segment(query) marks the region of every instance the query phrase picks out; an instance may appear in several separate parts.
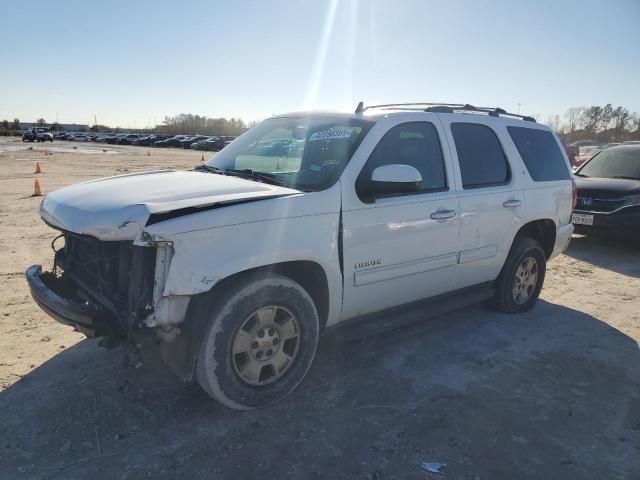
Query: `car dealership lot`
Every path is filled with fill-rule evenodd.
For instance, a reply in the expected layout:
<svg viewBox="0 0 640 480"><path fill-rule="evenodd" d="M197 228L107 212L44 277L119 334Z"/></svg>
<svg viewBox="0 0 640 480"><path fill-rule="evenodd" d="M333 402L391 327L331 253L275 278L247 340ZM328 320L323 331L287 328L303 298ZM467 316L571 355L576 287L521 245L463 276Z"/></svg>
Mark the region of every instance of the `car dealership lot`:
<svg viewBox="0 0 640 480"><path fill-rule="evenodd" d="M69 184L104 176L161 168L191 168L200 163L201 151L108 145L88 151L85 143L56 142L28 150L19 140L0 139L0 213L2 260L0 267L0 478L165 478L201 476L227 478L424 478L419 466L423 462L446 462L446 478L635 478L640 472L640 248L577 236L566 254L550 263L541 302L529 313L514 316L500 315L475 306L385 335L345 344L325 338L309 375L296 392L275 406L246 413L232 412L217 405L195 386L185 386L164 369L153 367L158 360L153 354L140 369L123 369L121 350L101 351L90 341L51 320L31 301L23 274L25 267L34 263L51 264L52 251L41 247L58 235L38 218L39 197L30 197L37 176L44 193ZM35 162L40 161L44 173L34 175Z"/></svg>

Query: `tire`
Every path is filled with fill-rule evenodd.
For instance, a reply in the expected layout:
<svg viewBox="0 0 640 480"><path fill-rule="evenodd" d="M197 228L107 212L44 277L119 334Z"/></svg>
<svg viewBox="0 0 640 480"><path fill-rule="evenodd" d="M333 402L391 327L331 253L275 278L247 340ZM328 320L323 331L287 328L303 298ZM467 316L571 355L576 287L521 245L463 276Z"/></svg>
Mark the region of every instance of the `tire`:
<svg viewBox="0 0 640 480"><path fill-rule="evenodd" d="M495 295L490 301L490 306L503 313L520 313L530 310L535 305L543 285L546 271L546 257L543 249L539 242L527 237L516 237L503 267L495 283ZM533 273L535 269L535 280Z"/></svg>
<svg viewBox="0 0 640 480"><path fill-rule="evenodd" d="M233 281L221 292L217 290L194 301L189 313L189 321L204 322L206 326L196 361L196 379L206 392L224 406L239 410L249 410L273 404L292 392L305 376L312 363L317 348L319 333L319 321L316 308L309 294L297 283L283 276L275 274L259 274ZM285 365L278 369L275 364ZM297 337L291 337L295 331Z"/></svg>

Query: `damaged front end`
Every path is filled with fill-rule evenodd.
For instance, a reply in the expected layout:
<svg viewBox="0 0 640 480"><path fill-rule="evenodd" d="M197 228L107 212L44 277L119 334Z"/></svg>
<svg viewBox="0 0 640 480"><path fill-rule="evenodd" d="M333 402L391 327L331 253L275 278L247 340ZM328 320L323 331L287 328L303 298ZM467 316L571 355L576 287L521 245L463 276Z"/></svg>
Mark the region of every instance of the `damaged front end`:
<svg viewBox="0 0 640 480"><path fill-rule="evenodd" d="M89 337L107 337L111 343L134 337L141 327L148 326L147 320L156 318L155 305L159 302L163 282L156 279L156 269L161 268L162 278L170 261L172 248L169 243L121 241L103 241L90 236L64 232L52 244L55 252L53 269L49 272L43 272L41 266L35 265L29 268L26 274L33 298L45 312L61 323L72 326ZM65 245L56 248L62 238Z"/></svg>

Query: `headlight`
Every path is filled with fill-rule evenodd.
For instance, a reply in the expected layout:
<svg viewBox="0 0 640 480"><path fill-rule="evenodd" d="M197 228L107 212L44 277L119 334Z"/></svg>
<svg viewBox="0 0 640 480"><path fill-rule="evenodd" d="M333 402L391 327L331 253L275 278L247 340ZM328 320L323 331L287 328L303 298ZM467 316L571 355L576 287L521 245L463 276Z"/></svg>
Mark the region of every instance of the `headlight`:
<svg viewBox="0 0 640 480"><path fill-rule="evenodd" d="M636 205L640 206L640 194L636 195L625 196L625 204L628 205Z"/></svg>

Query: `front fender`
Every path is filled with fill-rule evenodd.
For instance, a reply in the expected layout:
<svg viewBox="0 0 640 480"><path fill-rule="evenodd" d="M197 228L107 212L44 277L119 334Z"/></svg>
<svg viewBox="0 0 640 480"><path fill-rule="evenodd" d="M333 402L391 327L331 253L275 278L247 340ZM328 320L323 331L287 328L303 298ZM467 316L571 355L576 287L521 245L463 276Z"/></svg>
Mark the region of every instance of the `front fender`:
<svg viewBox="0 0 640 480"><path fill-rule="evenodd" d="M339 256L340 183L327 190L245 203L183 216L147 226L141 233L137 241L171 245L171 261L164 265L166 273L163 278L156 277L156 282L162 286L162 298L184 298L210 291L217 284L228 277L249 270L284 262L301 261L311 261L321 266L326 276L330 297L327 325L339 320L342 301L342 278ZM172 323L181 323L181 318Z"/></svg>
<svg viewBox="0 0 640 480"><path fill-rule="evenodd" d="M324 269L331 289L331 283L340 279L338 248L338 231L339 215L335 213L323 214L242 224L176 235L174 242L174 253L165 287L164 295L191 295L207 291L220 281L234 274L251 269L283 262L301 260L314 261Z"/></svg>
<svg viewBox="0 0 640 480"><path fill-rule="evenodd" d="M171 241L173 253L164 283L162 296L167 298L191 296L211 290L218 283L232 275L256 268L290 261L313 261L323 268L327 278L330 302L327 325L336 322L340 314L342 293L342 279L339 265L338 242L339 213L326 213L290 218L253 222L163 236L163 239Z"/></svg>

